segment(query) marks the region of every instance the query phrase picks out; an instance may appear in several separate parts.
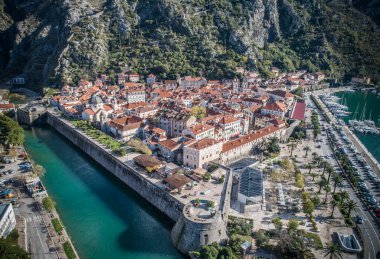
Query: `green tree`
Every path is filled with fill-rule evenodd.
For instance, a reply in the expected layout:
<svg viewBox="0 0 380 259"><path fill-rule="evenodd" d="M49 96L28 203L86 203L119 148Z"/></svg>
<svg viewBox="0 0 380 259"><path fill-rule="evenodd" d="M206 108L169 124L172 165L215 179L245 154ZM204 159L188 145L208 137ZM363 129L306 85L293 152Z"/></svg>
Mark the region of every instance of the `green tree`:
<svg viewBox="0 0 380 259"><path fill-rule="evenodd" d="M266 149L268 152L277 154L278 153L280 152L279 139L276 137L272 137L274 138L270 138L268 142L267 141Z"/></svg>
<svg viewBox="0 0 380 259"><path fill-rule="evenodd" d="M331 192L331 188L330 185L326 184L328 185L323 186L323 188L325 192L325 199L324 203L328 202L327 201L328 192L329 194Z"/></svg>
<svg viewBox="0 0 380 259"><path fill-rule="evenodd" d="M308 152L312 149L308 146L304 147L303 149L305 152L305 156L306 158L308 156Z"/></svg>
<svg viewBox="0 0 380 259"><path fill-rule="evenodd" d="M315 177L319 175L315 173L312 173L310 174L312 178L312 181L314 181Z"/></svg>
<svg viewBox="0 0 380 259"><path fill-rule="evenodd" d="M224 246L219 250L218 259L238 259L238 258L234 253L231 248L232 247L226 246L228 247Z"/></svg>
<svg viewBox="0 0 380 259"><path fill-rule="evenodd" d="M18 123L10 118L3 114L0 114L0 142L5 145L22 145L24 141L24 131L22 127L20 127Z"/></svg>
<svg viewBox="0 0 380 259"><path fill-rule="evenodd" d="M357 203L355 201L351 200L350 200L346 202L344 206L348 211L347 214L349 218L351 216L351 212L354 211L356 211L358 208Z"/></svg>
<svg viewBox="0 0 380 259"><path fill-rule="evenodd" d="M270 240L269 236L264 232L266 231L263 231L259 230L256 235L256 243L258 247L262 247L268 244L269 240Z"/></svg>
<svg viewBox="0 0 380 259"><path fill-rule="evenodd" d="M308 173L310 174L312 169L315 167L313 164L310 163L306 165L306 168L310 170L309 171Z"/></svg>
<svg viewBox="0 0 380 259"><path fill-rule="evenodd" d="M203 177L203 181L208 182L206 181L210 181L211 177L211 174L209 173L205 173Z"/></svg>
<svg viewBox="0 0 380 259"><path fill-rule="evenodd" d="M198 119L203 119L206 115L206 109L203 107L197 106L195 106L191 108L191 114Z"/></svg>
<svg viewBox="0 0 380 259"><path fill-rule="evenodd" d="M336 191L336 187L341 184L342 184L343 180L342 176L340 176L340 175L336 173L332 175L333 187L333 193L337 192Z"/></svg>
<svg viewBox="0 0 380 259"><path fill-rule="evenodd" d="M308 216L312 216L312 214L314 210L315 209L314 204L311 200L306 200L308 201L304 202L303 209L304 213L308 215Z"/></svg>
<svg viewBox="0 0 380 259"><path fill-rule="evenodd" d="M294 156L293 155L294 148L298 145L297 144L296 142L293 142L289 144L290 148L291 148L290 157Z"/></svg>
<svg viewBox="0 0 380 259"><path fill-rule="evenodd" d="M318 183L319 189L318 193L321 193L322 188L327 185L328 185L327 180L326 178L322 176L320 181Z"/></svg>
<svg viewBox="0 0 380 259"><path fill-rule="evenodd" d="M200 254L200 258L203 259L216 259L218 255L219 252L217 248L213 246L202 246L201 249Z"/></svg>
<svg viewBox="0 0 380 259"><path fill-rule="evenodd" d="M294 219L290 219L288 223L288 232L291 233L295 233L297 230L299 225L298 220Z"/></svg>
<svg viewBox="0 0 380 259"><path fill-rule="evenodd" d="M0 238L0 258L9 259L28 259L30 258L27 252L22 249L17 243L17 240L10 240L10 238L5 238L7 239Z"/></svg>
<svg viewBox="0 0 380 259"><path fill-rule="evenodd" d="M333 218L334 212L334 211L336 207L337 206L339 205L339 201L335 199L333 199L330 201L331 207L332 205L332 209L331 216L329 217Z"/></svg>
<svg viewBox="0 0 380 259"><path fill-rule="evenodd" d="M244 241L240 236L236 235L232 235L228 242L228 246L231 247L231 248L234 253L234 254L239 255L241 254L241 245Z"/></svg>
<svg viewBox="0 0 380 259"><path fill-rule="evenodd" d="M52 198L50 197L44 197L42 200L42 204L45 209L49 211L53 210L55 208L56 204Z"/></svg>
<svg viewBox="0 0 380 259"><path fill-rule="evenodd" d="M280 232L281 231L283 226L283 222L282 222L281 218L277 217L276 218L272 220L273 225L274 224L277 231L278 232Z"/></svg>
<svg viewBox="0 0 380 259"><path fill-rule="evenodd" d="M305 255L307 254L309 250L305 244L305 243L302 238L296 235L293 235L285 234L281 236L279 241L277 247L282 256L286 257L287 258L309 258Z"/></svg>
<svg viewBox="0 0 380 259"><path fill-rule="evenodd" d="M342 255L342 251L339 245L335 244L331 242L327 244L326 250L326 254L323 256L325 257L329 256L330 259L337 258L343 258Z"/></svg>

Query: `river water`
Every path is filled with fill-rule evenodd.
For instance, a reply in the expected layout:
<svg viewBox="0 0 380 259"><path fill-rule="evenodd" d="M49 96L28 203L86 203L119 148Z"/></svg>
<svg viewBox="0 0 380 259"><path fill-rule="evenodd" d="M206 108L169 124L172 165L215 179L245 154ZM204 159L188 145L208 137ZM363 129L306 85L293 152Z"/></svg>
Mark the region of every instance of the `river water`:
<svg viewBox="0 0 380 259"><path fill-rule="evenodd" d="M370 92L362 91L358 91L354 92L340 92L335 94L342 99L338 102L348 105L349 111L353 113L343 119L347 122L351 118L359 119L363 118L375 121L376 125L379 125L380 113L380 96ZM364 134L354 131L357 136L366 147L380 163L380 135L370 134Z"/></svg>
<svg viewBox="0 0 380 259"><path fill-rule="evenodd" d="M26 137L26 149L35 161L45 167L46 173L43 179L49 193L57 203L57 209L66 228L81 258L98 259L105 258L109 259L120 258L146 259L179 258L184 258L173 246L170 239L170 231L174 223L131 189L119 181L103 168L52 129L33 128L25 131Z"/></svg>

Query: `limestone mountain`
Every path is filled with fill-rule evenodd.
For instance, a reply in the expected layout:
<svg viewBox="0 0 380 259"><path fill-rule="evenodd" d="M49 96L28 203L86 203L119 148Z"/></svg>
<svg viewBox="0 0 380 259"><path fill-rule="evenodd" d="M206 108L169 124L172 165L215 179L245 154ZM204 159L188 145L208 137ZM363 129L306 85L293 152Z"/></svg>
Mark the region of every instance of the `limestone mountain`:
<svg viewBox="0 0 380 259"><path fill-rule="evenodd" d="M373 20L356 7L361 0L356 1L354 6L351 0L62 0L0 0L0 72L2 81L19 74L26 74L29 86L37 88L47 84L76 82L80 78L91 78L96 74L106 72L113 77L121 69L128 69L141 74L154 73L165 78L174 78L180 75L202 75L212 78L235 77L235 67L241 66L251 69L257 69L265 75L270 76L269 67L274 66L289 71L300 68L311 70L323 70L333 77L341 78L352 75L366 75L380 81L380 52L378 46L380 39L380 29Z"/></svg>

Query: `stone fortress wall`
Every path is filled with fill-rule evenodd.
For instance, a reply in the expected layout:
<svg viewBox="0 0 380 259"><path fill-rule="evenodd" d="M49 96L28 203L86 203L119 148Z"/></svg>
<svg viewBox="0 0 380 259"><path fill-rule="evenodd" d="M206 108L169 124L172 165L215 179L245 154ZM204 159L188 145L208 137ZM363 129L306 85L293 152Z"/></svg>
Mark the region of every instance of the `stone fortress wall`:
<svg viewBox="0 0 380 259"><path fill-rule="evenodd" d="M170 194L147 180L138 172L118 159L118 158L90 139L80 131L71 125L48 111L46 117L47 124L64 136L84 152L115 176L139 194L167 216L176 222L171 235L174 244L183 254L214 242L223 242L227 241L226 227L228 219L228 213L232 179L228 168L224 168L227 172L224 189L221 196L220 205L217 209L215 215L211 218L207 220L201 220L195 216L188 213L189 209L193 204L185 205Z"/></svg>

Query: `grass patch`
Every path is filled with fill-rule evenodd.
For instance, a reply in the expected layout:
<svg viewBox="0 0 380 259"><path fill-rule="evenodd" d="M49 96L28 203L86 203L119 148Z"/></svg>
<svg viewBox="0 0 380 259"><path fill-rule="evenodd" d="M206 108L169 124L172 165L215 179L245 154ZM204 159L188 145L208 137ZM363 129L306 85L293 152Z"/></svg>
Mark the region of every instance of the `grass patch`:
<svg viewBox="0 0 380 259"><path fill-rule="evenodd" d="M303 234L305 235L304 236L312 240L313 240L314 244L314 247L317 249L323 249L323 245L319 235L315 233L307 232Z"/></svg>
<svg viewBox="0 0 380 259"><path fill-rule="evenodd" d="M62 225L59 220L58 218L53 218L51 221L56 232L58 233L62 231L63 229Z"/></svg>
<svg viewBox="0 0 380 259"><path fill-rule="evenodd" d="M72 247L69 241L66 241L63 245L64 250L68 258L69 259L75 259L76 257L76 256Z"/></svg>

